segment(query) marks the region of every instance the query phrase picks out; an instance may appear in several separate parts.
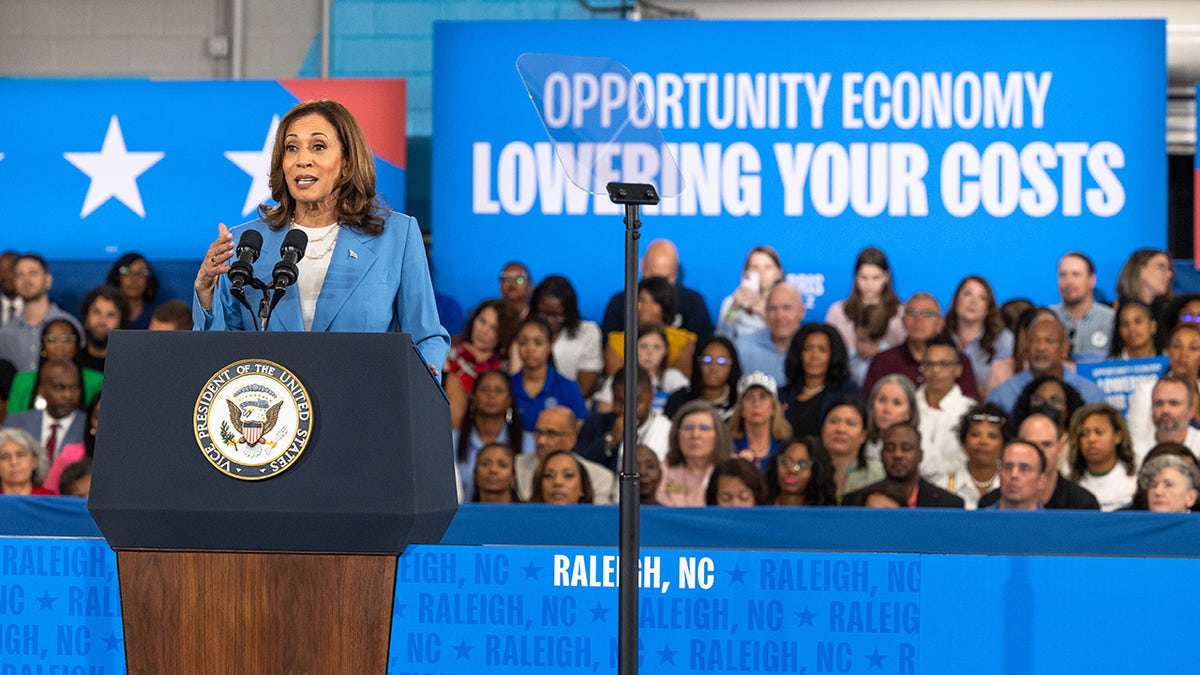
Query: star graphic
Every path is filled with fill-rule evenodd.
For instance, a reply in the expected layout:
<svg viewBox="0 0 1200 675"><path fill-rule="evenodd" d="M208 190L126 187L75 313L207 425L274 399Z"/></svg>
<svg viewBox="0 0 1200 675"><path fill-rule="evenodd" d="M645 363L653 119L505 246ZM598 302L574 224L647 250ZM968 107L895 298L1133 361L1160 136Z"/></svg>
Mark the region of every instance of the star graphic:
<svg viewBox="0 0 1200 675"><path fill-rule="evenodd" d="M605 608L598 600L596 607L588 609L592 614L592 623L599 621L607 623L606 614L612 610Z"/></svg>
<svg viewBox="0 0 1200 675"><path fill-rule="evenodd" d="M394 605L394 616L402 620L404 619L404 612L407 606L407 604L398 603Z"/></svg>
<svg viewBox="0 0 1200 675"><path fill-rule="evenodd" d="M802 612L795 612L795 614L799 619L798 627L806 625L814 628L813 618L818 614L810 611L806 604Z"/></svg>
<svg viewBox="0 0 1200 675"><path fill-rule="evenodd" d="M43 595L37 598L39 605L39 610L54 610L53 604L58 599L54 596L51 596L47 589L43 594Z"/></svg>
<svg viewBox="0 0 1200 675"><path fill-rule="evenodd" d="M223 154L226 158L248 174L252 180L242 211L243 218L248 215L257 208L259 204L272 198L269 183L270 162L276 133L279 125L280 119L276 113L273 117L261 150L243 151L228 151Z"/></svg>
<svg viewBox="0 0 1200 675"><path fill-rule="evenodd" d="M744 577L748 574L748 570L743 570L740 568L740 564L735 564L735 567L731 570L726 571L730 576L730 584L736 583L744 585Z"/></svg>
<svg viewBox="0 0 1200 675"><path fill-rule="evenodd" d="M112 631L109 636L102 638L106 647L105 652L115 651L119 648L120 644L123 640L122 638L118 638Z"/></svg>
<svg viewBox="0 0 1200 675"><path fill-rule="evenodd" d="M100 152L66 152L63 157L91 179L81 212L80 217L85 218L114 196L140 217L145 218L145 211L137 183L137 178L164 157L164 152L130 152L126 148L118 117L112 115Z"/></svg>
<svg viewBox="0 0 1200 675"><path fill-rule="evenodd" d="M520 568L524 573L524 580L531 580L529 579L538 580L538 574L543 567L537 565L531 560L528 565Z"/></svg>
<svg viewBox="0 0 1200 675"><path fill-rule="evenodd" d="M670 648L669 644L665 644L663 649L662 649L657 652L660 657L660 665L668 663L674 665L674 658L678 651Z"/></svg>
<svg viewBox="0 0 1200 675"><path fill-rule="evenodd" d="M875 668L877 667L883 670L883 662L886 656L880 654L877 647L872 654L867 654L866 656L869 662L868 669Z"/></svg>
<svg viewBox="0 0 1200 675"><path fill-rule="evenodd" d="M453 647L456 652L456 660L464 660L462 659L470 660L469 653L474 648L466 643L464 638L460 643L460 644Z"/></svg>

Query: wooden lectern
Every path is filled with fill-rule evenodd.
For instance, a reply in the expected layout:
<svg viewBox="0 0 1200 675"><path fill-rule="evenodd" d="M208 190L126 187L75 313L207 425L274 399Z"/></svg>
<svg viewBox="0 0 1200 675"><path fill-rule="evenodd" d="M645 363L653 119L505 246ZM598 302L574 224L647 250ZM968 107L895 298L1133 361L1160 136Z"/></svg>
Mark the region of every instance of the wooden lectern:
<svg viewBox="0 0 1200 675"><path fill-rule="evenodd" d="M111 336L89 509L117 557L128 672L132 675L172 673L386 673L398 553L409 543L438 543L457 509L447 401L406 334L144 332L120 330ZM311 412L311 432L302 453L284 470L250 481L205 455L197 434L196 404L216 374L242 362L278 364L302 384ZM207 402L222 407L235 390L227 386Z"/></svg>

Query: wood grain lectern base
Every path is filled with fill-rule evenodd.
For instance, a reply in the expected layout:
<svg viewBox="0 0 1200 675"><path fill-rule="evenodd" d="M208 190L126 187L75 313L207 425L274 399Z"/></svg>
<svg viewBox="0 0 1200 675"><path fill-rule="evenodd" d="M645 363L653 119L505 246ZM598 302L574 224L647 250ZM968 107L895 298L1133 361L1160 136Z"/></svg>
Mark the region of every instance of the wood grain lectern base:
<svg viewBox="0 0 1200 675"><path fill-rule="evenodd" d="M123 550L117 553L127 664L130 675L235 673L332 675L386 673L397 564L396 555L195 552Z"/></svg>

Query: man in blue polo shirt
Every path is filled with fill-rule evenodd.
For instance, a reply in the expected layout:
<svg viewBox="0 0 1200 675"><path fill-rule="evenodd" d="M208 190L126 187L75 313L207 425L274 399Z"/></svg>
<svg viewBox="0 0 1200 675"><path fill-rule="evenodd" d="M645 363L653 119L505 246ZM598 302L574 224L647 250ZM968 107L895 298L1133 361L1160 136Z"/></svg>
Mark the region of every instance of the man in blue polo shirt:
<svg viewBox="0 0 1200 675"><path fill-rule="evenodd" d="M1095 264L1081 252L1069 252L1060 259L1058 265L1058 286L1062 302L1051 306L1050 310L1063 322L1071 347L1072 358L1077 362L1097 361L1107 358L1115 320L1115 312L1112 308L1095 301L1093 296L1096 283Z"/></svg>
<svg viewBox="0 0 1200 675"><path fill-rule="evenodd" d="M1095 383L1064 367L1063 362L1068 356L1069 346L1063 324L1054 316L1043 314L1036 317L1027 330L1028 367L994 388L989 395L987 401L999 405L1011 414L1021 391L1036 377L1043 375L1052 375L1062 379L1076 389L1086 403L1105 403L1105 396Z"/></svg>

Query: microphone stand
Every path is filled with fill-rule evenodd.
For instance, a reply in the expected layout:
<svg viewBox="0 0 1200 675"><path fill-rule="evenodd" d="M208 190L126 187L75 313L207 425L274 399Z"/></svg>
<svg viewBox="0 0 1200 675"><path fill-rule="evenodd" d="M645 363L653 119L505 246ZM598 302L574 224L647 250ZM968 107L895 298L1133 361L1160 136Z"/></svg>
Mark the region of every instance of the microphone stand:
<svg viewBox="0 0 1200 675"><path fill-rule="evenodd" d="M620 675L636 675L638 671L638 568L640 525L640 476L637 470L637 420L636 415L637 393L637 257L640 222L640 205L658 205L659 197L653 185L646 184L609 182L606 186L611 202L625 206L626 237L625 242L624 335L624 378L625 396L623 414L622 457L619 478L619 557L618 662Z"/></svg>

